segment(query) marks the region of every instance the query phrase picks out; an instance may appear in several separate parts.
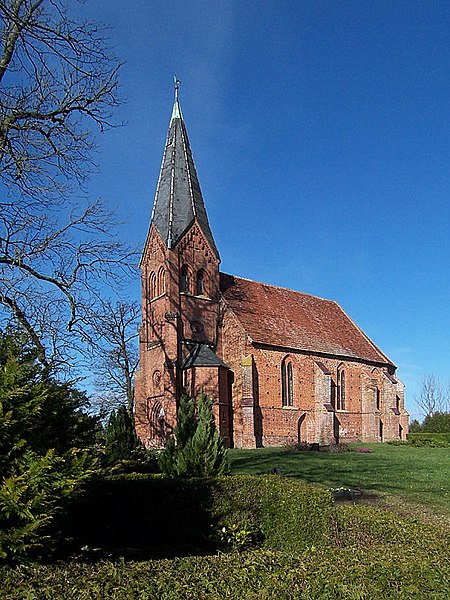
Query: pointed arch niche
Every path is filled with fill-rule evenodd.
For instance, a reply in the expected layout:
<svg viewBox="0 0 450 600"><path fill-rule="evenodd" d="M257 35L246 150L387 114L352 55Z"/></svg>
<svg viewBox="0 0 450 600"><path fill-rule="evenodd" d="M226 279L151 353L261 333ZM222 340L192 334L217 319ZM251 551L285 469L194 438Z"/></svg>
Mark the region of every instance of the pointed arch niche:
<svg viewBox="0 0 450 600"><path fill-rule="evenodd" d="M378 381L379 370L377 368L373 368L371 372L373 384L373 400L374 406L376 411L381 411L381 392L380 387Z"/></svg>
<svg viewBox="0 0 450 600"><path fill-rule="evenodd" d="M165 412L163 407L159 401L155 401L150 409L148 418L150 427L150 438L158 442L161 442L165 440Z"/></svg>
<svg viewBox="0 0 450 600"><path fill-rule="evenodd" d="M156 297L157 291L157 279L156 275L154 271L151 271L148 280L148 295L150 300L151 300Z"/></svg>
<svg viewBox="0 0 450 600"><path fill-rule="evenodd" d="M196 295L199 296L205 296L206 294L206 275L205 270L202 268L197 271L196 280Z"/></svg>
<svg viewBox="0 0 450 600"><path fill-rule="evenodd" d="M165 271L164 267L161 266L159 270L158 269L157 286L157 295L159 296L165 293Z"/></svg>

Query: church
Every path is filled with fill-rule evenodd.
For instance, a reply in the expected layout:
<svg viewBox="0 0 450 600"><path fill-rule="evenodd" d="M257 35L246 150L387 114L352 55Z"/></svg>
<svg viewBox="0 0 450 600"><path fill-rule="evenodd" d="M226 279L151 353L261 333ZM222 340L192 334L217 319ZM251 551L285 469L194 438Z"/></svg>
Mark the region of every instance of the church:
<svg viewBox="0 0 450 600"><path fill-rule="evenodd" d="M379 442L404 438L408 431L408 415L404 405L404 386L396 374L396 366L359 328L336 302L287 289L220 272L220 256L210 227L181 109L176 84L174 103L147 237L140 265L142 277L142 322L139 333L140 367L135 380L135 420L137 433L147 447L162 447L176 425L177 403L184 392L196 397L202 390L214 398L214 415L217 427L227 447L249 448L307 443L327 445L343 442Z"/></svg>

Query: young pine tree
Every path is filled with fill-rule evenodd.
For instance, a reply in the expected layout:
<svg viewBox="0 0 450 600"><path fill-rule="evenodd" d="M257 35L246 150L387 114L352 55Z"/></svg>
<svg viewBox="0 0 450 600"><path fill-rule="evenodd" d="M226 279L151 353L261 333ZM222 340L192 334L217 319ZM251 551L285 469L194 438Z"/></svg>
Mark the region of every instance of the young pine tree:
<svg viewBox="0 0 450 600"><path fill-rule="evenodd" d="M195 414L195 400L186 395L181 398L177 416L177 425L174 431L174 436L169 439L166 448L160 457L160 466L163 473L173 477L205 477L225 474L229 472L227 453L222 440L216 429L212 410L213 400L203 392L198 399L197 416Z"/></svg>
<svg viewBox="0 0 450 600"><path fill-rule="evenodd" d="M105 460L106 464L112 464L121 460L130 459L135 451L141 447L141 443L135 431L133 420L126 407L122 405L116 410L112 412L105 429Z"/></svg>

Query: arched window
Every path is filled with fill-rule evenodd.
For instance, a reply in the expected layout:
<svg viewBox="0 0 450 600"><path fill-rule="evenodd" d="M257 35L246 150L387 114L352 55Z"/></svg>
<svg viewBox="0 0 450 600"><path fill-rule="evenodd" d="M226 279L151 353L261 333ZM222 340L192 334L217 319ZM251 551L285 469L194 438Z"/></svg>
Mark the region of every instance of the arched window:
<svg viewBox="0 0 450 600"><path fill-rule="evenodd" d="M337 410L345 410L345 374L343 369L338 369L337 374L337 399L336 406Z"/></svg>
<svg viewBox="0 0 450 600"><path fill-rule="evenodd" d="M165 291L165 271L164 267L161 267L158 272L157 290L157 294L158 296L162 295Z"/></svg>
<svg viewBox="0 0 450 600"><path fill-rule="evenodd" d="M180 276L180 291L183 292L189 292L189 275L188 268L185 264L181 269Z"/></svg>
<svg viewBox="0 0 450 600"><path fill-rule="evenodd" d="M377 386L375 389L376 408L377 410L381 410L381 397L380 390Z"/></svg>
<svg viewBox="0 0 450 600"><path fill-rule="evenodd" d="M283 359L281 366L282 392L282 406L293 406L293 371L292 362L286 359Z"/></svg>
<svg viewBox="0 0 450 600"><path fill-rule="evenodd" d="M203 269L201 269L197 272L196 285L196 295L204 295L205 293L205 274Z"/></svg>
<svg viewBox="0 0 450 600"><path fill-rule="evenodd" d="M149 298L152 299L156 297L156 290L157 286L156 281L156 275L153 271L150 273L149 280L149 288L148 292L149 294Z"/></svg>

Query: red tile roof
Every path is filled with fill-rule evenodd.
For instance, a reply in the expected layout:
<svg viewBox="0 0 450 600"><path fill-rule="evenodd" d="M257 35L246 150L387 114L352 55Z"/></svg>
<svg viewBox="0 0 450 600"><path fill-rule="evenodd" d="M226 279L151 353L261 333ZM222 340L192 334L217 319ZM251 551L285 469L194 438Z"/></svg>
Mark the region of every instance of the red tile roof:
<svg viewBox="0 0 450 600"><path fill-rule="evenodd" d="M391 362L352 321L336 302L323 299L288 289L257 282L221 273L220 278L221 291L228 305L233 311L251 338L256 343L311 352L359 359L394 366Z"/></svg>

